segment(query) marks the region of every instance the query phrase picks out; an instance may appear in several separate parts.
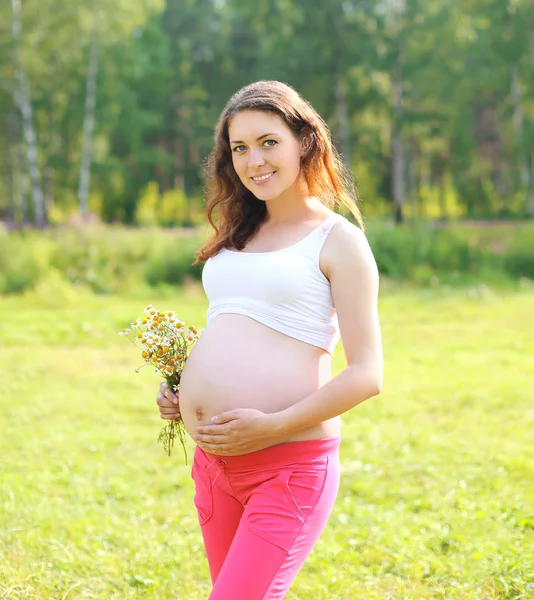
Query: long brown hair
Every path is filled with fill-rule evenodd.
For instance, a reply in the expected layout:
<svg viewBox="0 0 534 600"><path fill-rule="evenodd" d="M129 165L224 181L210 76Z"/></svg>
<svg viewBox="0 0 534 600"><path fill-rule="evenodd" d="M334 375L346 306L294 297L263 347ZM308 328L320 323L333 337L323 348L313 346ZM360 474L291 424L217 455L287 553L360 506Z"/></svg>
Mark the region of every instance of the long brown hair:
<svg viewBox="0 0 534 600"><path fill-rule="evenodd" d="M266 219L267 214L265 202L258 199L242 183L233 167L228 128L230 119L240 111L258 110L276 114L284 121L298 139L309 138L310 145L301 161L301 171L309 194L317 198L326 206L332 209L336 206L345 208L353 214L358 225L363 229L363 220L356 203L356 192L351 175L345 168L333 144L328 126L312 106L289 85L276 81L259 81L242 88L231 97L221 114L215 129L214 147L207 160L205 170L205 192L207 199L206 213L209 222L215 230L215 234L195 256L194 265L215 255L223 248L242 250ZM218 213L217 224L213 217L214 210Z"/></svg>

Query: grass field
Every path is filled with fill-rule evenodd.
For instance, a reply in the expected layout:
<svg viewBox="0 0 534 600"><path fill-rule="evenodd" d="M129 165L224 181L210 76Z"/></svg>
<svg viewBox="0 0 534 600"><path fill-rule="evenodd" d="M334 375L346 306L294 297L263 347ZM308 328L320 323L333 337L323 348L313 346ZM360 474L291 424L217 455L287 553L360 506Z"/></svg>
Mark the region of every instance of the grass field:
<svg viewBox="0 0 534 600"><path fill-rule="evenodd" d="M381 296L381 316L386 364L384 393L343 416L342 487L329 525L286 598L290 600L534 599L534 402L534 290L492 292L482 287L467 290L393 291ZM0 599L162 599L206 600L211 589L193 502L193 484L179 448L169 459L155 440L162 425L154 400L159 380L154 373L134 374L132 366L139 363L137 349L116 333L152 302L160 309L173 308L187 321L203 327L206 305L203 296L193 288L190 292L158 297L144 293L129 298L92 296L66 289L54 294L42 291L20 298L0 298ZM344 366L341 344L335 355L335 371Z"/></svg>

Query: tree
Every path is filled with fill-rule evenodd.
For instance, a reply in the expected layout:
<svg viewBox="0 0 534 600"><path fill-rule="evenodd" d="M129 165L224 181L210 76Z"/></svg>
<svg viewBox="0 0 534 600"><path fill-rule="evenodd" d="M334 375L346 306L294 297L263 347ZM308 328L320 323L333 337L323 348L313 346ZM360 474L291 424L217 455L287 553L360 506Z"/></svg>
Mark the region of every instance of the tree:
<svg viewBox="0 0 534 600"><path fill-rule="evenodd" d="M93 0L94 22L93 38L91 43L89 65L87 76L85 110L83 132L83 137L82 158L80 168L80 174L78 196L80 211L83 218L87 218L89 213L88 206L89 186L92 155L92 140L95 118L96 84L98 69L99 47L99 11L100 9L98 0Z"/></svg>
<svg viewBox="0 0 534 600"><path fill-rule="evenodd" d="M37 227L44 228L46 224L46 216L43 193L41 186L41 176L39 168L37 139L33 123L32 106L29 85L24 68L20 47L21 29L21 22L20 18L21 4L20 0L12 0L12 34L14 42L14 52L15 74L18 84L13 90L15 102L20 111L22 119L22 126L26 147L30 178L35 220Z"/></svg>

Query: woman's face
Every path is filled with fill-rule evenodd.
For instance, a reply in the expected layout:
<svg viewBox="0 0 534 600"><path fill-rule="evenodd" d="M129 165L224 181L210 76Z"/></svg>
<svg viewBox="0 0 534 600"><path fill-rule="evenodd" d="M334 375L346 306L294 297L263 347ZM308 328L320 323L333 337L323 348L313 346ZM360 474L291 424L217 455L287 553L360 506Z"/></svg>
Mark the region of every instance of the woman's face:
<svg viewBox="0 0 534 600"><path fill-rule="evenodd" d="M278 197L297 182L301 165L301 142L278 115L262 111L244 111L236 114L229 122L229 137L234 169L242 182L258 199L266 201Z"/></svg>

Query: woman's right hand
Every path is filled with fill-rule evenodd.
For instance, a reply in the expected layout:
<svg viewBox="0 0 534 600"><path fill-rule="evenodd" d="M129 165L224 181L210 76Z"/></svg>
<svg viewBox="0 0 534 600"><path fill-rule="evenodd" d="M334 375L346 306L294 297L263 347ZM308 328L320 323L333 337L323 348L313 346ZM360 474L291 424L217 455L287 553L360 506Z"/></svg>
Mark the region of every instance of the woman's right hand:
<svg viewBox="0 0 534 600"><path fill-rule="evenodd" d="M173 420L180 417L179 398L178 394L175 394L165 381L160 384L160 389L157 395L157 404L159 408L161 418L164 419Z"/></svg>

